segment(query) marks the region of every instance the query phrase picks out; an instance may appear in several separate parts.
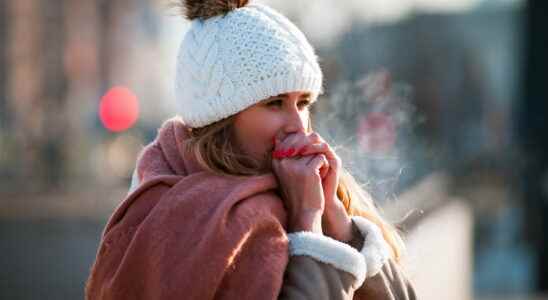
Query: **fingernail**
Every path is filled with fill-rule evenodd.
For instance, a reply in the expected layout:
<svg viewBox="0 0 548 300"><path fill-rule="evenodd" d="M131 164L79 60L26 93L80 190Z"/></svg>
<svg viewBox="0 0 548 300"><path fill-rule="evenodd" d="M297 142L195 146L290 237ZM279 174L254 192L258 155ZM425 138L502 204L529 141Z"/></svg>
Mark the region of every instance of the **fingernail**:
<svg viewBox="0 0 548 300"><path fill-rule="evenodd" d="M289 148L291 149L288 149L286 153L285 152L286 156L290 157L294 156L292 155L295 154L296 150L293 148Z"/></svg>
<svg viewBox="0 0 548 300"><path fill-rule="evenodd" d="M305 145L303 148L302 148L298 151L298 155L301 155L306 152L307 148Z"/></svg>
<svg viewBox="0 0 548 300"><path fill-rule="evenodd" d="M277 159L285 157L284 156L284 155L283 151L279 150L277 150L273 152L273 154L274 158L278 158Z"/></svg>

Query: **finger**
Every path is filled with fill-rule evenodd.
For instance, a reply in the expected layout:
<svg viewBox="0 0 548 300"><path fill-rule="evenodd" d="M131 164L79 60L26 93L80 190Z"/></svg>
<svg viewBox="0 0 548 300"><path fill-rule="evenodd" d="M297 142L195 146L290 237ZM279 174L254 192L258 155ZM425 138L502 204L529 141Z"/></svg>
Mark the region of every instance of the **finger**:
<svg viewBox="0 0 548 300"><path fill-rule="evenodd" d="M306 147L301 148L298 154L303 156L315 154L322 153L329 151L328 145L324 143L325 144L311 144L304 146Z"/></svg>
<svg viewBox="0 0 548 300"><path fill-rule="evenodd" d="M287 155L291 157L297 156L301 156L300 153L306 146L311 145L311 142L306 135L304 135L293 141L289 147Z"/></svg>
<svg viewBox="0 0 548 300"><path fill-rule="evenodd" d="M321 178L323 179L326 177L330 170L330 165L327 159L326 158L326 163L319 169ZM304 161L305 163L305 165L309 165L310 163L317 155L309 155L303 156L299 155L299 158L295 158L298 160ZM324 154L319 153L322 155Z"/></svg>
<svg viewBox="0 0 548 300"><path fill-rule="evenodd" d="M307 148L311 145L318 144L318 145L327 144L321 137L318 133L314 132L313 132L309 134L308 133L305 140L297 146L297 151L295 155L308 155L316 153L324 152L328 153L326 152L330 149L325 148L325 146L321 146L319 147L324 147L324 149L317 149L317 151L305 152ZM311 149L319 148L316 146Z"/></svg>
<svg viewBox="0 0 548 300"><path fill-rule="evenodd" d="M276 143L275 150L273 156L278 158L295 156L298 148L303 147L298 145L305 143L306 136L304 132L297 132L287 135L280 143Z"/></svg>
<svg viewBox="0 0 548 300"><path fill-rule="evenodd" d="M325 155L331 165L335 165L339 163L340 159L329 145L330 144L324 143L320 143L322 144L316 144L308 145L299 152L299 155L305 156L307 155L311 155L321 153Z"/></svg>
<svg viewBox="0 0 548 300"><path fill-rule="evenodd" d="M303 151L301 151L300 155L307 156L312 156L320 153L326 156L328 163L329 168L325 170L322 174L322 180L326 179L334 174L336 175L339 170L342 163L340 159L333 150L326 142L322 144L316 144L307 146Z"/></svg>
<svg viewBox="0 0 548 300"><path fill-rule="evenodd" d="M279 131L273 139L274 145L273 157L276 158L291 157L301 155L302 149L309 145L314 144L327 144L320 135L316 132L308 133L302 132L298 132L290 134L282 138L283 132Z"/></svg>
<svg viewBox="0 0 548 300"><path fill-rule="evenodd" d="M304 151L310 146L316 144L314 143L323 144L322 140L321 139L318 134L311 133L313 134L306 134L305 138L300 139L295 143L293 144L293 148L297 150L295 151L294 155L297 156L301 156L303 152ZM322 152L320 151L316 151L318 152L313 152L309 153L309 154Z"/></svg>
<svg viewBox="0 0 548 300"><path fill-rule="evenodd" d="M329 167L324 165L325 166L323 166L319 169L319 173L322 180L326 177L330 170L330 168Z"/></svg>
<svg viewBox="0 0 548 300"><path fill-rule="evenodd" d="M289 137L283 143L280 147L277 153L278 156L288 156L290 157L303 155L299 153L302 152L304 148L315 143L322 144L326 144L319 134L314 132L310 133L298 132L293 134Z"/></svg>
<svg viewBox="0 0 548 300"><path fill-rule="evenodd" d="M318 175L321 175L320 169L323 168L328 168L329 164L326 157L322 154L317 154L319 155L315 155L312 160L308 163L308 166L314 169Z"/></svg>
<svg viewBox="0 0 548 300"><path fill-rule="evenodd" d="M308 168L313 160L316 158L316 155L308 155L310 156L306 156L296 157L291 160L293 160L298 161L301 165Z"/></svg>
<svg viewBox="0 0 548 300"><path fill-rule="evenodd" d="M315 132L311 132L308 136L308 138L311 142L312 143L326 143L324 139L321 137L319 133Z"/></svg>

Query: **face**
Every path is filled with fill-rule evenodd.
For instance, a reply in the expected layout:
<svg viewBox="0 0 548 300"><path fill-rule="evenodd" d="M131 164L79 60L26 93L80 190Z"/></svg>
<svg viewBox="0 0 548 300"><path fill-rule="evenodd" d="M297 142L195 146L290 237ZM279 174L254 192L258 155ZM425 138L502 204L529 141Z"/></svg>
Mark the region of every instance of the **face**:
<svg viewBox="0 0 548 300"><path fill-rule="evenodd" d="M314 99L311 93L298 91L282 94L265 99L258 103L237 114L235 117L233 125L235 137L239 146L244 153L251 156L262 163L263 168L270 169L269 160L272 151L274 147L273 143L273 139L280 131L282 139L287 135L297 132L307 132L310 114L309 109Z"/></svg>

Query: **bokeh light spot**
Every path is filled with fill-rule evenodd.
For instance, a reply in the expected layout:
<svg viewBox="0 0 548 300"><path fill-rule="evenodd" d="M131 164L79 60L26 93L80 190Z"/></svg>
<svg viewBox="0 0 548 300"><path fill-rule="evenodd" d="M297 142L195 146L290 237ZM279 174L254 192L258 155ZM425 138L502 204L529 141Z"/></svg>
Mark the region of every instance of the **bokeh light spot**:
<svg viewBox="0 0 548 300"><path fill-rule="evenodd" d="M99 110L99 117L104 127L113 132L118 132L126 130L132 127L138 119L139 113L139 104L137 98L133 92L125 87L117 86L112 88L101 98Z"/></svg>
<svg viewBox="0 0 548 300"><path fill-rule="evenodd" d="M394 147L396 140L396 127L393 120L390 115L380 112L372 112L364 116L359 119L358 130L358 137L360 145L365 152L390 152Z"/></svg>

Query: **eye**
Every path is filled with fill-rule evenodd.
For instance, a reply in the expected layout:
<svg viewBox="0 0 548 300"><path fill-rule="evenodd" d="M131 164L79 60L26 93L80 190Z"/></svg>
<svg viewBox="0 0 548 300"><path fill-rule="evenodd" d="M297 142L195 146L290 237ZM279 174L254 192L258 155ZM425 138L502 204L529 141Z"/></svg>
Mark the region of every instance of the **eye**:
<svg viewBox="0 0 548 300"><path fill-rule="evenodd" d="M308 99L303 100L299 101L298 105L301 107L309 107L311 105L311 101Z"/></svg>
<svg viewBox="0 0 548 300"><path fill-rule="evenodd" d="M283 103L284 102L280 99L276 99L271 101L270 101L265 105L270 106L276 106L281 107Z"/></svg>

